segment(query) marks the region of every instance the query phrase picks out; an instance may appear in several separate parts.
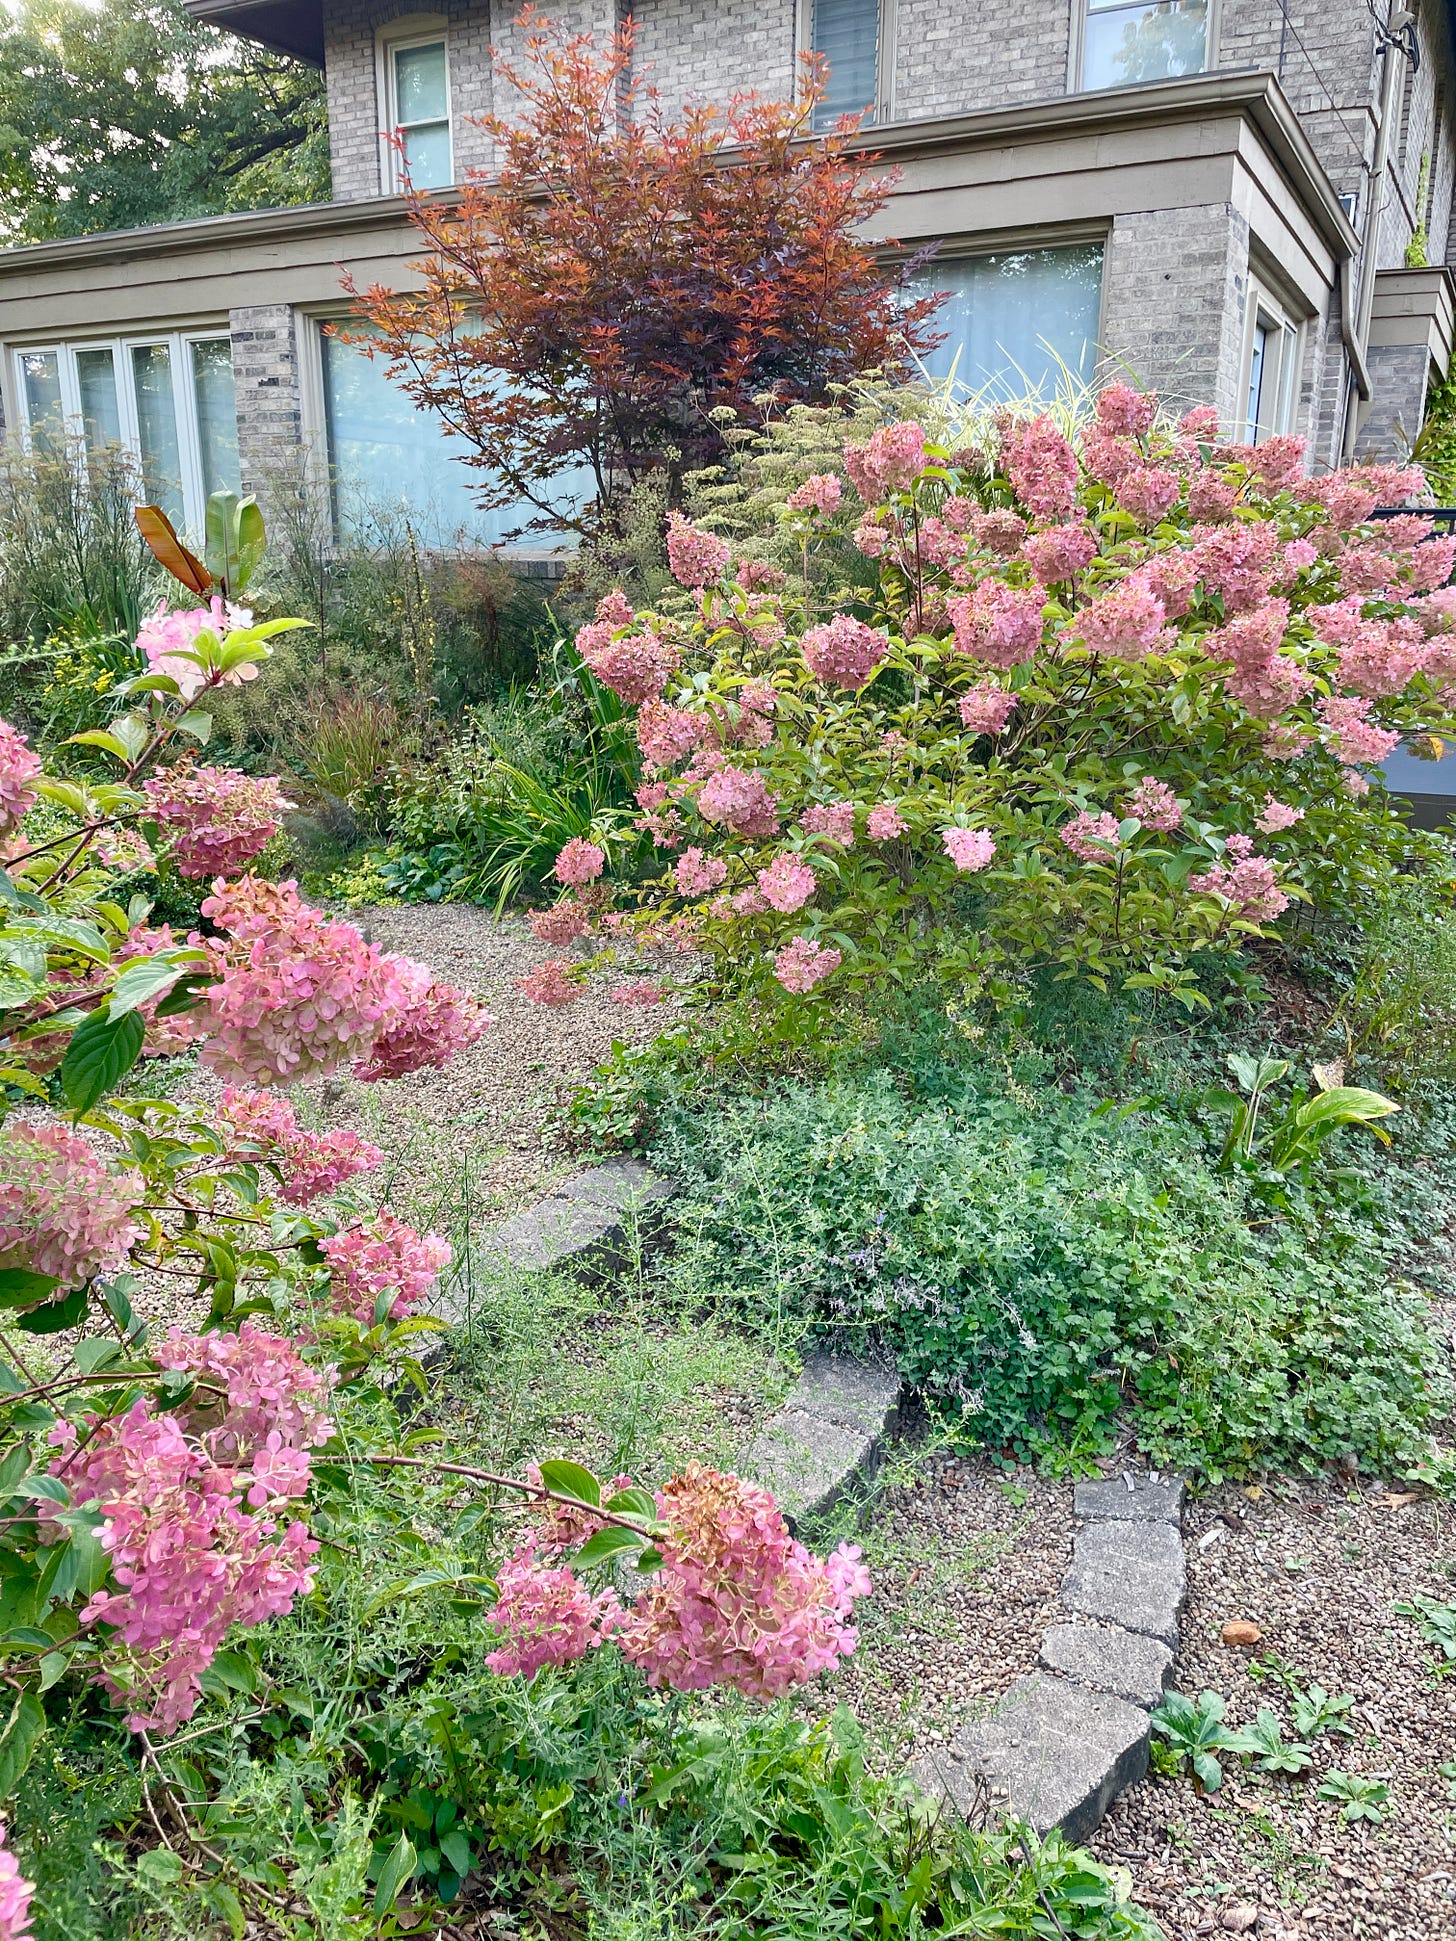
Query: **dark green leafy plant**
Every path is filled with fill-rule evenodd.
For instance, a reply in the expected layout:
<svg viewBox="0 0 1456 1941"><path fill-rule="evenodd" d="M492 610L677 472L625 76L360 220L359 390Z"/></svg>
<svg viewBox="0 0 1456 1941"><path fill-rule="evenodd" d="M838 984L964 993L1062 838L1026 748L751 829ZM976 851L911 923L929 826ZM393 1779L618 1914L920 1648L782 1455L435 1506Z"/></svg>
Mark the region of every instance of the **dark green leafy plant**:
<svg viewBox="0 0 1456 1941"><path fill-rule="evenodd" d="M1297 1775L1307 1771L1313 1763L1313 1755L1309 1745L1301 1741L1285 1741L1278 1716L1268 1707L1259 1707L1254 1723L1227 1738L1227 1750L1250 1759L1260 1772Z"/></svg>
<svg viewBox="0 0 1456 1941"><path fill-rule="evenodd" d="M1318 1789L1319 1797L1340 1804L1342 1819L1348 1823L1367 1822L1380 1823L1385 1817L1383 1807L1389 1796L1388 1784L1361 1776L1348 1774L1339 1769L1330 1769Z"/></svg>
<svg viewBox="0 0 1456 1941"><path fill-rule="evenodd" d="M1223 1723L1226 1702L1220 1694L1207 1690L1196 1700L1172 1691L1151 1714L1152 1725L1181 1766L1185 1761L1191 1769L1197 1792L1213 1793L1221 1786L1223 1774L1219 1754L1245 1749Z"/></svg>

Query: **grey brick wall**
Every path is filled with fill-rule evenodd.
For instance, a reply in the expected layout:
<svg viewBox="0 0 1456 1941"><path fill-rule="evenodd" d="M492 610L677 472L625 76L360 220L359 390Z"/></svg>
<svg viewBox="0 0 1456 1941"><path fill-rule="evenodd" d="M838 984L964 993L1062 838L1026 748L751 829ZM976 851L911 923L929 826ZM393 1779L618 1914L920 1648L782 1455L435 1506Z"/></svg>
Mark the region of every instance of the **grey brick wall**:
<svg viewBox="0 0 1456 1941"><path fill-rule="evenodd" d="M896 0L894 105L897 118L904 119L957 113L1054 97L1066 93L1072 16L1070 0L1052 0L1052 5L1028 5L1025 0L985 0L973 7L948 7L943 0Z"/></svg>
<svg viewBox="0 0 1456 1941"><path fill-rule="evenodd" d="M1110 378L1126 366L1179 411L1197 402L1214 404L1227 424L1239 415L1238 377L1248 272L1248 224L1227 204L1136 213L1116 218L1106 250L1102 341L1107 355L1102 374Z"/></svg>
<svg viewBox="0 0 1456 1941"><path fill-rule="evenodd" d="M269 482L277 474L297 468L303 439L299 361L293 309L284 303L233 309L229 315L238 430L239 464L243 492L257 492L266 512Z"/></svg>
<svg viewBox="0 0 1456 1941"><path fill-rule="evenodd" d="M635 69L659 91L665 113L675 115L691 100L720 102L734 91L754 89L770 97L789 98L794 91L797 54L794 0L723 0L711 7L702 0L632 0L623 8L636 22Z"/></svg>
<svg viewBox="0 0 1456 1941"><path fill-rule="evenodd" d="M1430 357L1425 345L1373 347L1368 356L1373 396L1359 433L1356 452L1358 457L1403 459L1421 424L1430 372Z"/></svg>

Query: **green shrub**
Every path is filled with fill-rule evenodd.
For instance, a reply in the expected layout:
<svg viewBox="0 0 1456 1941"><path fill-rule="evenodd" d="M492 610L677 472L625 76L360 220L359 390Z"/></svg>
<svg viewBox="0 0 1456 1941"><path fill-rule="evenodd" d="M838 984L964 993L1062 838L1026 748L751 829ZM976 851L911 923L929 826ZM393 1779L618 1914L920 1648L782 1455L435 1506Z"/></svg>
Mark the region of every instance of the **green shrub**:
<svg viewBox="0 0 1456 1941"><path fill-rule="evenodd" d="M1202 1132L1167 1116L1092 1118L1093 1099L1029 1086L959 1085L941 1100L906 1100L886 1073L790 1089L748 1104L668 1111L655 1155L688 1185L674 1212L696 1262L763 1325L793 1312L849 1341L882 1334L929 1403L975 1439L1025 1455L1086 1457L1110 1448L1124 1408L1147 1457L1216 1477L1274 1466L1307 1470L1352 1451L1376 1469L1414 1459L1449 1399L1442 1351L1425 1323L1423 1298L1392 1283L1374 1230L1329 1200L1300 1222L1269 1223L1238 1180L1215 1175Z"/></svg>

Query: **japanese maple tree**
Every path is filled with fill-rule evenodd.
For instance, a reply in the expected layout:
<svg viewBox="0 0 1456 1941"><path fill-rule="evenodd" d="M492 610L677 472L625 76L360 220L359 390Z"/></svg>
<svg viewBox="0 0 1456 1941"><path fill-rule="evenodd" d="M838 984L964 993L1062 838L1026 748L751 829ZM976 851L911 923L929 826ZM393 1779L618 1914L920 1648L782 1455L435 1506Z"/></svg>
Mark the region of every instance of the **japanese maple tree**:
<svg viewBox="0 0 1456 1941"><path fill-rule="evenodd" d="M936 341L928 326L939 299L910 293L907 266L888 266L862 237L864 225L885 206L890 181L849 148L852 118L821 140L809 132L820 83L812 67L795 103L735 94L726 105L692 105L670 120L651 82L635 69L631 20L606 43L560 34L528 8L521 18L526 58L518 67L496 55L496 76L515 92L514 113L478 118L494 142L495 169L472 173L454 197L411 196L411 218L428 246L417 291L349 287L370 327L358 337L422 409L434 412L469 445L463 462L478 468L481 508L529 503L535 525L591 531L639 478L660 472L674 499L683 474L721 452L723 408L749 423L870 368L897 369ZM565 482L578 467L590 472L590 504Z"/></svg>

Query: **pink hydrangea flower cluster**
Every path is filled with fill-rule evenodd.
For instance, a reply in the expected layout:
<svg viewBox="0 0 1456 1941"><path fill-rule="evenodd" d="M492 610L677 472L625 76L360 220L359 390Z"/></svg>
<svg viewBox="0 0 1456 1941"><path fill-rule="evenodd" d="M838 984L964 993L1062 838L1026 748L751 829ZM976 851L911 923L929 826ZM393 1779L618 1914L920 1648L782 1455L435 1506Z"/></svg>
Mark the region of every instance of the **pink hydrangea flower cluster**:
<svg viewBox="0 0 1456 1941"><path fill-rule="evenodd" d="M675 882L678 893L685 897L696 897L711 893L723 883L727 874L727 866L720 858L706 856L701 848L693 846L684 851L675 868Z"/></svg>
<svg viewBox="0 0 1456 1941"><path fill-rule="evenodd" d="M1032 658L1041 646L1044 602L1041 592L1013 588L998 579L985 579L969 594L948 601L957 650L992 666L1008 669Z"/></svg>
<svg viewBox="0 0 1456 1941"><path fill-rule="evenodd" d="M1160 832L1168 832L1180 828L1184 816L1174 790L1152 776L1144 776L1124 805L1124 815L1137 819L1144 828Z"/></svg>
<svg viewBox="0 0 1456 1941"><path fill-rule="evenodd" d="M757 872L756 881L766 903L783 913L793 913L810 901L817 887L814 870L797 857L788 853L781 853L765 868Z"/></svg>
<svg viewBox="0 0 1456 1941"><path fill-rule="evenodd" d="M142 1180L131 1171L111 1171L85 1140L61 1124L13 1124L0 1131L0 1268L22 1268L56 1278L62 1290L80 1287L100 1274L117 1272L143 1228L130 1216L143 1197Z"/></svg>
<svg viewBox="0 0 1456 1941"><path fill-rule="evenodd" d="M237 1462L251 1462L256 1455L278 1450L306 1451L324 1446L333 1432L328 1399L338 1376L332 1367L317 1367L304 1360L293 1341L265 1330L248 1317L236 1333L188 1334L174 1325L155 1352L159 1366L189 1373L224 1392L221 1404L206 1387L193 1405L188 1427L202 1434L214 1456ZM291 1485L279 1494L301 1495L304 1489Z"/></svg>
<svg viewBox="0 0 1456 1941"><path fill-rule="evenodd" d="M624 1656L644 1670L651 1685L689 1692L724 1683L752 1697L777 1697L829 1668L854 1650L857 1639L851 1620L854 1602L869 1593L870 1581L856 1547L844 1545L828 1560L817 1559L792 1537L770 1493L729 1475L693 1463L657 1495L658 1509L670 1532L661 1542L664 1563L635 1607L615 1622L614 1633Z"/></svg>
<svg viewBox="0 0 1456 1941"><path fill-rule="evenodd" d="M1262 832L1268 834L1278 833L1293 827L1304 818L1305 810L1280 802L1270 792L1266 797L1265 806L1256 821L1256 827Z"/></svg>
<svg viewBox="0 0 1456 1941"><path fill-rule="evenodd" d="M1205 585L1222 596L1228 613L1240 613L1260 605L1269 593L1271 575L1280 548L1280 533L1274 522L1262 520L1194 529L1192 552Z"/></svg>
<svg viewBox="0 0 1456 1941"><path fill-rule="evenodd" d="M1064 824L1059 831L1060 839L1071 852L1086 864L1109 861L1109 850L1115 850L1119 841L1120 824L1117 817L1107 812L1098 813L1086 809Z"/></svg>
<svg viewBox="0 0 1456 1941"><path fill-rule="evenodd" d="M978 546L1000 558L1011 559L1017 554L1027 534L1027 521L1020 515L1006 508L995 508L986 512L978 512L970 519L970 530Z"/></svg>
<svg viewBox="0 0 1456 1941"><path fill-rule="evenodd" d="M650 631L620 639L620 635L637 624L632 606L620 590L614 590L598 602L595 619L577 631L576 647L584 663L600 681L630 705L645 702L659 694L664 683L680 662L677 648Z"/></svg>
<svg viewBox="0 0 1456 1941"><path fill-rule="evenodd" d="M855 808L852 802L843 801L825 804L812 804L805 809L799 819L800 825L807 833L821 835L847 849L853 848L855 839Z"/></svg>
<svg viewBox="0 0 1456 1941"><path fill-rule="evenodd" d="M766 837L775 834L779 826L776 798L770 794L761 773L724 766L709 777L699 792L697 802L698 813L710 824L721 824L736 834L751 837Z"/></svg>
<svg viewBox="0 0 1456 1941"><path fill-rule="evenodd" d="M958 872L971 873L987 868L995 853L995 842L987 831L953 827L942 831L942 846Z"/></svg>
<svg viewBox="0 0 1456 1941"><path fill-rule="evenodd" d="M879 498L912 485L927 463L924 428L912 421L879 427L865 446L846 444L844 454L846 468L857 492L867 504L874 504Z"/></svg>
<svg viewBox="0 0 1456 1941"><path fill-rule="evenodd" d="M7 1846L7 1830L4 1820L0 1818L0 1941L33 1941L29 1910L34 1891L34 1886L21 1875L18 1862Z"/></svg>
<svg viewBox="0 0 1456 1941"><path fill-rule="evenodd" d="M776 954L774 960L774 975L784 989L795 995L806 995L841 966L842 954L837 948L823 946L810 938L798 936Z"/></svg>
<svg viewBox="0 0 1456 1941"><path fill-rule="evenodd" d="M1069 524L1056 526L1028 536L1021 547L1021 555L1040 584L1047 587L1064 583L1086 567L1098 552L1097 536L1087 525Z"/></svg>
<svg viewBox="0 0 1456 1941"><path fill-rule="evenodd" d="M897 807L889 804L881 804L872 808L867 815L867 833L870 841L881 842L891 840L907 832L908 826Z"/></svg>
<svg viewBox="0 0 1456 1941"><path fill-rule="evenodd" d="M1289 602L1279 597L1237 613L1226 625L1208 634L1203 645L1210 656L1232 662L1231 671L1225 675L1225 691L1257 719L1272 720L1308 692L1313 683L1307 669L1281 646L1289 618Z"/></svg>
<svg viewBox="0 0 1456 1941"><path fill-rule="evenodd" d="M173 841L172 859L181 874L195 880L235 873L255 858L282 826L282 817L292 805L282 794L277 777L252 777L230 768L178 766L149 777L142 786L151 814Z"/></svg>
<svg viewBox="0 0 1456 1941"><path fill-rule="evenodd" d="M837 474L813 474L789 495L786 502L790 509L798 511L815 511L824 516L830 516L839 508L842 498L842 484Z"/></svg>
<svg viewBox="0 0 1456 1941"><path fill-rule="evenodd" d="M568 898L548 909L530 911L528 920L533 933L539 941L554 946L564 946L589 933L592 928L591 918L581 904L574 899Z"/></svg>
<svg viewBox="0 0 1456 1941"><path fill-rule="evenodd" d="M1365 619L1359 597L1352 597L1310 610L1308 616L1322 640L1336 647L1341 685L1369 698L1386 698L1400 693L1431 658L1431 649L1419 621L1402 616L1389 621Z"/></svg>
<svg viewBox="0 0 1456 1941"><path fill-rule="evenodd" d="M583 838L574 837L564 846L555 859L553 873L562 884L572 887L577 887L601 877L605 863L605 852L601 847Z"/></svg>
<svg viewBox="0 0 1456 1941"><path fill-rule="evenodd" d="M1005 423L1002 433L1002 462L1018 498L1039 519L1066 519L1072 512L1078 480L1078 465L1075 452L1047 414L1040 414L1026 421Z"/></svg>
<svg viewBox="0 0 1456 1941"><path fill-rule="evenodd" d="M428 1297L453 1253L449 1243L437 1234L423 1234L385 1208L370 1220L319 1242L329 1263L336 1311L350 1313L365 1326L372 1326L379 1297L392 1294L394 1298L387 1312L390 1319L399 1320Z"/></svg>
<svg viewBox="0 0 1456 1941"><path fill-rule="evenodd" d="M385 960L396 973L396 1001L381 1022L367 1057L353 1062L353 1075L368 1082L399 1078L424 1069L440 1069L473 1044L495 1023L493 1017L474 997L433 976L426 966L407 958L391 955Z"/></svg>
<svg viewBox="0 0 1456 1941"><path fill-rule="evenodd" d="M1073 624L1082 641L1092 652L1111 658L1135 662L1170 650L1175 636L1165 625L1166 611L1163 601L1143 576L1131 574L1081 611Z"/></svg>
<svg viewBox="0 0 1456 1941"><path fill-rule="evenodd" d="M1380 762L1398 746L1401 737L1396 732L1383 730L1368 720L1371 703L1369 698L1330 696L1318 699L1315 705L1327 739L1342 762L1350 765Z"/></svg>
<svg viewBox="0 0 1456 1941"><path fill-rule="evenodd" d="M1270 860L1249 853L1252 847L1248 838L1235 836L1228 840L1226 852L1236 860L1215 864L1207 871L1189 877L1188 887L1192 893L1219 897L1229 903L1237 916L1259 924L1274 919L1288 907L1289 898L1278 886L1274 864Z"/></svg>
<svg viewBox="0 0 1456 1941"><path fill-rule="evenodd" d="M18 827L37 798L31 783L42 773L42 765L19 732L0 719L0 838L8 836Z"/></svg>
<svg viewBox="0 0 1456 1941"><path fill-rule="evenodd" d="M275 1166L281 1178L280 1197L292 1205L306 1205L362 1173L375 1170L383 1161L383 1151L348 1127L317 1134L299 1126L292 1103L274 1093L240 1090L231 1086L225 1090L218 1113L219 1125L230 1134L228 1159L261 1159Z"/></svg>
<svg viewBox="0 0 1456 1941"><path fill-rule="evenodd" d="M1165 467L1139 465L1128 470L1118 483L1117 494L1120 504L1144 527L1157 525L1178 501L1182 488L1182 481L1177 473Z"/></svg>
<svg viewBox="0 0 1456 1941"><path fill-rule="evenodd" d="M679 512L673 511L668 514L667 549L670 570L682 585L693 590L700 590L723 575L731 558L731 548L725 540L694 525Z"/></svg>
<svg viewBox="0 0 1456 1941"><path fill-rule="evenodd" d="M571 1569L543 1564L528 1546L517 1551L497 1571L498 1598L488 1622L503 1642L484 1659L488 1668L499 1675L533 1677L545 1666L558 1666L577 1661L605 1641L622 1609L614 1592L608 1589L593 1596Z"/></svg>
<svg viewBox="0 0 1456 1941"><path fill-rule="evenodd" d="M853 692L863 690L890 650L888 636L847 614L838 614L832 621L805 630L801 644L805 661L816 677L828 684Z"/></svg>
<svg viewBox="0 0 1456 1941"><path fill-rule="evenodd" d="M575 1002L582 995L582 986L573 976L574 965L568 960L553 959L547 961L525 976L515 980L516 987L530 1002L552 1008L563 1008Z"/></svg>
<svg viewBox="0 0 1456 1941"><path fill-rule="evenodd" d="M202 1438L187 1435L174 1415L153 1415L141 1398L125 1414L97 1426L88 1442L77 1447L74 1426L61 1423L51 1437L66 1453L51 1467L66 1482L76 1505L93 1505L103 1517L99 1538L119 1590L97 1590L80 1613L81 1623L113 1626L121 1650L110 1652L100 1681L128 1708L128 1725L168 1735L193 1714L200 1695L199 1681L233 1624L256 1625L290 1610L296 1597L311 1588L316 1544L300 1520L280 1527L276 1515L297 1491L298 1462L280 1464L286 1487L275 1491L269 1479L269 1461L283 1445L276 1427L246 1467L217 1463Z"/></svg>
<svg viewBox="0 0 1456 1941"><path fill-rule="evenodd" d="M662 986L650 980L641 980L616 986L609 991L609 997L612 1002L627 1008L652 1008L665 1001L666 993Z"/></svg>
<svg viewBox="0 0 1456 1941"><path fill-rule="evenodd" d="M1119 381L1107 386L1098 393L1093 407L1098 425L1112 435L1127 437L1143 437L1151 430L1156 418L1157 394L1138 390L1124 382ZM1217 429L1215 417L1213 430Z"/></svg>
<svg viewBox="0 0 1456 1941"><path fill-rule="evenodd" d="M367 1055L386 1020L394 1022L407 994L401 984L400 959L386 959L351 925L325 916L300 902L294 881L271 885L248 877L232 884L218 883L201 908L229 940L221 952L223 975L204 992L207 1037L201 1060L221 1076L266 1087L295 1081Z"/></svg>
<svg viewBox="0 0 1456 1941"><path fill-rule="evenodd" d="M636 722L636 734L639 747L645 760L660 767L669 767L690 753L703 737L705 724L700 716L668 705L658 700L648 699L642 706Z"/></svg>
<svg viewBox="0 0 1456 1941"><path fill-rule="evenodd" d="M214 596L207 607L183 611L170 611L161 604L144 623L134 643L146 657L150 671L173 678L184 700L194 699L208 680L194 656L197 637L206 629L222 640L231 630L252 625L252 612L225 604L221 597ZM222 685L238 685L256 678L258 666L249 662L223 676Z"/></svg>
<svg viewBox="0 0 1456 1941"><path fill-rule="evenodd" d="M1019 698L1015 692L983 681L961 695L958 704L959 715L964 726L974 735L1001 733L1018 704Z"/></svg>

